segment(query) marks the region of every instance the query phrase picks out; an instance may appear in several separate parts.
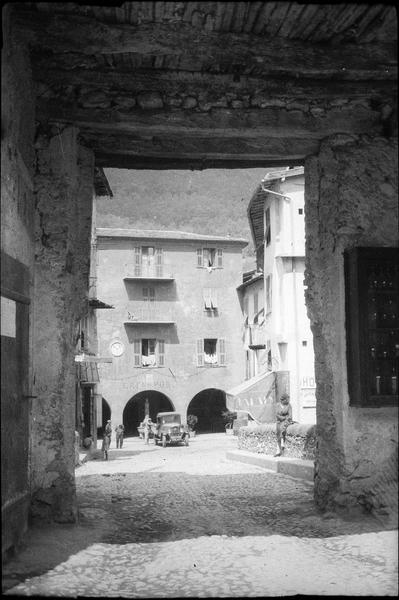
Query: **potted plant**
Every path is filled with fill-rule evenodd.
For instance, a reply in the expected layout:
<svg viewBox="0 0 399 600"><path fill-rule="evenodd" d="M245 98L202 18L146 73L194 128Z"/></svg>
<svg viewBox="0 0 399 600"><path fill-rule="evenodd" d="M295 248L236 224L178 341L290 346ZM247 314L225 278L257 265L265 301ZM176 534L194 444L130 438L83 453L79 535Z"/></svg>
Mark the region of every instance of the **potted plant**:
<svg viewBox="0 0 399 600"><path fill-rule="evenodd" d="M195 435L195 427L198 421L198 417L196 415L190 414L187 417L187 424L189 429L190 435L190 436L194 437Z"/></svg>
<svg viewBox="0 0 399 600"><path fill-rule="evenodd" d="M224 421L225 423L225 432L230 435L233 434L233 423L237 416L237 413L233 411L228 410L221 412Z"/></svg>

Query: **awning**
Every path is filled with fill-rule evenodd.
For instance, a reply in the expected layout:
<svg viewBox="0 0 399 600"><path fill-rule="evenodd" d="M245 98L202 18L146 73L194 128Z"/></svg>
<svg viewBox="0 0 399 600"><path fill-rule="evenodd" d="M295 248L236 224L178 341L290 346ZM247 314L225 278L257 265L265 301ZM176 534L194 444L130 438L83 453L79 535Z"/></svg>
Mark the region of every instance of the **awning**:
<svg viewBox="0 0 399 600"><path fill-rule="evenodd" d="M99 383L100 379L99 378L98 368L96 362L87 362L85 361L78 364L79 372L79 380L82 385L92 384Z"/></svg>
<svg viewBox="0 0 399 600"><path fill-rule="evenodd" d="M250 379L231 389L226 392L226 405L229 410L236 412L244 412L249 414L253 419L259 423L273 422L275 418L276 384L276 372L270 371L258 375Z"/></svg>

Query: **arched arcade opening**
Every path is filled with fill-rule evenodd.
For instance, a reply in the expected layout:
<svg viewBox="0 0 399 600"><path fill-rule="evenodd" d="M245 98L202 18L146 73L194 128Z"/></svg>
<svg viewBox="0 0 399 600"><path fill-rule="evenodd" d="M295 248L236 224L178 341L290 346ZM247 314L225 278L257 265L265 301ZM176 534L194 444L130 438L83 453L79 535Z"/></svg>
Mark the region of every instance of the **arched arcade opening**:
<svg viewBox="0 0 399 600"><path fill-rule="evenodd" d="M212 388L203 390L195 395L189 404L187 410L187 415L192 414L196 415L198 419L196 430L203 433L212 433L225 431L225 424L222 416L222 412L227 410L226 403L226 395L223 390Z"/></svg>
<svg viewBox="0 0 399 600"><path fill-rule="evenodd" d="M150 417L154 422L158 412L169 411L175 411L174 407L172 403L166 395L160 392L153 390L146 390L134 395L127 403L123 412L123 424L125 428L125 436L137 436L138 434L137 428L144 418L146 411L146 405L148 408Z"/></svg>
<svg viewBox="0 0 399 600"><path fill-rule="evenodd" d="M111 409L107 401L102 397L101 404L101 414L97 414L97 438L100 439L102 438L105 428L105 426L108 420L111 419ZM97 412L98 410L98 404L97 406Z"/></svg>

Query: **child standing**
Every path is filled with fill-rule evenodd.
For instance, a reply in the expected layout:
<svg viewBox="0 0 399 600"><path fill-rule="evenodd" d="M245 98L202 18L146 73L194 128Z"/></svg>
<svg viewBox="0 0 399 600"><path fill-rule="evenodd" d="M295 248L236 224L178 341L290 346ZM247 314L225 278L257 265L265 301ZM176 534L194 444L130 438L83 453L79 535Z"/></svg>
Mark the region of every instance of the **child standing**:
<svg viewBox="0 0 399 600"><path fill-rule="evenodd" d="M286 434L288 426L292 423L292 407L291 407L289 395L285 393L280 398L280 402L277 408L276 419L277 420L276 427L277 442L278 446L278 450L275 456L280 456L284 453Z"/></svg>

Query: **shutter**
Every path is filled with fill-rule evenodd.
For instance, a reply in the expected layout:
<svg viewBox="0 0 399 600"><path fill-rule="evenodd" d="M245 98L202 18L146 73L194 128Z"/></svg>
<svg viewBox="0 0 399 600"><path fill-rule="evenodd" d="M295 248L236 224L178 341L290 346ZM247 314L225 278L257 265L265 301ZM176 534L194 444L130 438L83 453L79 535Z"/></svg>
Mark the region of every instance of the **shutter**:
<svg viewBox="0 0 399 600"><path fill-rule="evenodd" d="M209 288L204 288L203 293L205 309L211 309L211 289Z"/></svg>
<svg viewBox="0 0 399 600"><path fill-rule="evenodd" d="M165 355L164 357L165 351L165 344L164 340L160 340L162 339L158 340L158 365L160 366L164 366L165 364Z"/></svg>
<svg viewBox="0 0 399 600"><path fill-rule="evenodd" d="M135 247L135 276L141 276L141 247Z"/></svg>
<svg viewBox="0 0 399 600"><path fill-rule="evenodd" d="M254 315L253 322L256 323L258 322L258 292L255 292L254 295L253 299L254 301Z"/></svg>
<svg viewBox="0 0 399 600"><path fill-rule="evenodd" d="M197 366L203 366L204 362L204 344L203 339L197 339Z"/></svg>
<svg viewBox="0 0 399 600"><path fill-rule="evenodd" d="M197 249L197 267L202 267L203 265L203 252L202 248L198 248L200 249Z"/></svg>
<svg viewBox="0 0 399 600"><path fill-rule="evenodd" d="M154 302L155 298L155 288L150 287L149 290L149 300L150 302Z"/></svg>
<svg viewBox="0 0 399 600"><path fill-rule="evenodd" d="M211 302L213 310L218 308L217 294L217 290L213 289L211 292Z"/></svg>
<svg viewBox="0 0 399 600"><path fill-rule="evenodd" d="M163 249L161 248L156 248L156 276L158 277L162 277L163 275Z"/></svg>
<svg viewBox="0 0 399 600"><path fill-rule="evenodd" d="M144 301L148 301L149 299L149 289L148 287L144 287L142 291L143 291L143 299Z"/></svg>
<svg viewBox="0 0 399 600"><path fill-rule="evenodd" d="M140 367L141 365L141 340L135 340L133 341L134 361L134 366L136 367Z"/></svg>
<svg viewBox="0 0 399 600"><path fill-rule="evenodd" d="M223 250L220 248L218 248L217 251L217 267L219 268L223 267Z"/></svg>
<svg viewBox="0 0 399 600"><path fill-rule="evenodd" d="M225 339L221 337L218 341L219 348L218 355L218 361L219 365L226 365L226 360L225 343Z"/></svg>

